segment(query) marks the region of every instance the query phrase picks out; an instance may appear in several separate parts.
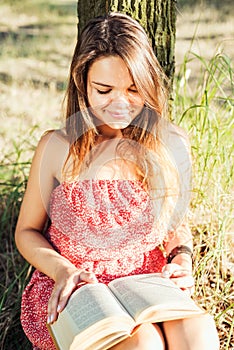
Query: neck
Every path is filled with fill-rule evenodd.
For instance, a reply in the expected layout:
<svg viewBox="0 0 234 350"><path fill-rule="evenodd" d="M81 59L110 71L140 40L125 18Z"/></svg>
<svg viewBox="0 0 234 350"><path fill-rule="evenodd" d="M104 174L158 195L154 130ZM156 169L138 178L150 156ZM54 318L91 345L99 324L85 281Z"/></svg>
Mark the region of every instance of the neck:
<svg viewBox="0 0 234 350"><path fill-rule="evenodd" d="M99 127L98 130L99 134L97 135L98 139L102 140L102 141L111 139L116 138L122 138L122 133L120 129L112 129L108 127L102 126L103 127Z"/></svg>

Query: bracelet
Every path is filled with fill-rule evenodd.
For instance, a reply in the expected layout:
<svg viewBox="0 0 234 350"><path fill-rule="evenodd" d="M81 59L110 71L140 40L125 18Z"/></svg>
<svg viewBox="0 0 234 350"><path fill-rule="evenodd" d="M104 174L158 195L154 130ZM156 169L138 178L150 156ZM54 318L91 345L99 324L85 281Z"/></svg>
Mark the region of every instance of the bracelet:
<svg viewBox="0 0 234 350"><path fill-rule="evenodd" d="M168 264L171 263L174 258L178 255L184 253L190 255L191 259L193 255L193 254L192 250L187 246L183 245L179 245L172 249L172 250L167 257L167 262Z"/></svg>

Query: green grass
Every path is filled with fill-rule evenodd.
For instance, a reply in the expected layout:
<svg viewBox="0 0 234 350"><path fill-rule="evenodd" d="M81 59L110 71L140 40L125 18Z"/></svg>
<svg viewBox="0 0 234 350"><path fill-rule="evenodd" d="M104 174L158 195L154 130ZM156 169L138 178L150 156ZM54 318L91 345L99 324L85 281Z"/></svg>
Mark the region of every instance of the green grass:
<svg viewBox="0 0 234 350"><path fill-rule="evenodd" d="M32 154L37 141L44 130L59 125L60 109L65 87L68 68L76 33L76 1L68 1L66 6L64 1L20 1L5 0L0 6L3 15L0 21L1 32L8 33L0 37L1 50L0 55L0 101L2 108L2 120L0 134L1 155L0 174L0 243L0 350L30 350L31 346L24 335L19 322L21 295L30 274L29 266L17 252L14 241L15 226L28 175ZM233 182L234 178L233 151L233 71L230 58L222 52L208 59L193 50L191 44L191 49L183 55L183 60L177 71L175 82L174 109L174 120L189 133L192 149L193 161L193 192L190 221L194 235L195 249L194 271L196 279L196 294L199 301L206 309L214 315L219 332L222 350L234 349L233 330L234 310L233 269L234 263L232 252L234 247L233 236ZM190 69L196 65L196 78Z"/></svg>
<svg viewBox="0 0 234 350"><path fill-rule="evenodd" d="M6 172L4 169L4 183L1 183L0 189L1 203L0 207L1 217L0 227L1 237L1 251L0 253L1 259L0 296L0 327L1 331L0 340L0 349L17 349L20 343L22 345L22 349L27 342L22 333L19 323L20 307L20 296L26 282L26 276L28 265L19 255L15 247L14 240L14 231L17 217L21 200L25 186L26 179L24 175L19 173L20 169L23 164L16 164L9 167L8 171L8 175L12 175L7 180L6 176Z"/></svg>
<svg viewBox="0 0 234 350"><path fill-rule="evenodd" d="M20 311L20 303L21 295L26 283L26 277L30 267L18 253L14 241L14 232L17 218L27 179L30 165L30 161L24 162L20 161L23 155L23 148L25 147L26 152L33 149L24 139L20 145L16 145L10 154L5 154L5 158L0 167L0 195L1 199L0 206L0 212L1 216L0 227L1 244L0 255L1 259L0 272L0 330L0 349L19 349L19 343L21 348L29 349L29 343L23 334L19 323Z"/></svg>
<svg viewBox="0 0 234 350"><path fill-rule="evenodd" d="M175 108L174 113L176 122L181 125L187 130L190 137L194 162L193 167L193 189L191 224L194 234L195 249L196 255L194 266L196 281L196 294L199 301L206 309L214 315L221 339L221 349L227 350L234 347L233 337L234 279L234 263L232 254L234 246L233 227L233 203L234 167L233 157L234 153L233 139L234 135L233 90L233 72L230 59L224 54L218 54L209 60L189 51L185 56L184 60L176 80L175 95ZM188 63L192 60L197 60L200 64L200 72L199 79L195 82L188 79Z"/></svg>

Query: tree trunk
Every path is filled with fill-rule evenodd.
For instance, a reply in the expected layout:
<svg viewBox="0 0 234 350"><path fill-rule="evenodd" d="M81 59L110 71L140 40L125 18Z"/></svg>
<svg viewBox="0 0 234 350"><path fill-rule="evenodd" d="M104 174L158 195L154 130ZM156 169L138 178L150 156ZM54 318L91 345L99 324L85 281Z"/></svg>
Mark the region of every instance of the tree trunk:
<svg viewBox="0 0 234 350"><path fill-rule="evenodd" d="M92 18L99 15L102 15L110 11L116 11L123 12L138 20L146 31L151 41L155 54L168 77L173 80L175 60L174 55L176 24L176 17L175 6L176 0L78 0L77 12L78 14L78 34L87 22Z"/></svg>

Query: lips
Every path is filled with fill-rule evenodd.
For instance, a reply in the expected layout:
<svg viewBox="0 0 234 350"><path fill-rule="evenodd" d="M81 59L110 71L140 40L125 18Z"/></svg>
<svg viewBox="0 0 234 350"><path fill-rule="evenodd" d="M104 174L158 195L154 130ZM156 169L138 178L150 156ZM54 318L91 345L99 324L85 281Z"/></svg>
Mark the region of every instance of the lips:
<svg viewBox="0 0 234 350"><path fill-rule="evenodd" d="M130 112L128 111L117 111L111 112L113 111L108 111L108 112L111 116L112 117L116 119L125 119L130 117Z"/></svg>

